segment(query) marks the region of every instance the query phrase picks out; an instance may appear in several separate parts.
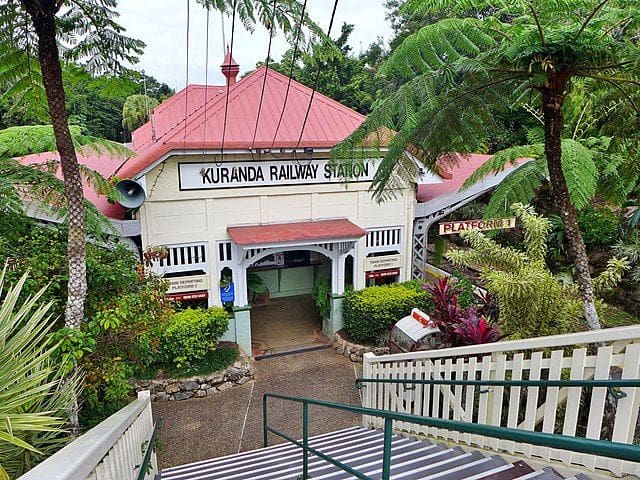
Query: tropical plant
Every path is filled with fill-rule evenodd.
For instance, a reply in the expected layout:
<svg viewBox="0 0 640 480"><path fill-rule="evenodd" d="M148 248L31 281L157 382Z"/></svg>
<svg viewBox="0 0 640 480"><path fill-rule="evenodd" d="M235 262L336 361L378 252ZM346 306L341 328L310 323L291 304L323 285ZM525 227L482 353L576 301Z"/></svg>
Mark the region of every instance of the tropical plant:
<svg viewBox="0 0 640 480"><path fill-rule="evenodd" d="M481 278L488 291L495 297L499 308L499 323L501 330L512 338L523 338L566 333L586 327L579 292L574 284L565 285L546 267L545 258L547 250L546 239L550 226L549 220L538 215L529 207L514 203L512 208L524 226L524 242L522 251L511 247L503 247L480 232L471 230L461 233L462 238L470 245L469 249L451 249L446 256L456 265L475 268L481 271ZM593 280L596 292L604 292L614 287L620 280L628 265L624 260L611 259L606 270Z"/></svg>
<svg viewBox="0 0 640 480"><path fill-rule="evenodd" d="M462 345L475 345L494 342L500 339L500 333L498 325L492 322L482 315L478 315L476 310L471 307L453 328L456 338L457 344Z"/></svg>
<svg viewBox="0 0 640 480"><path fill-rule="evenodd" d="M110 0L74 0L62 1L10 0L0 7L0 56L3 66L0 79L11 86L5 94L22 95L25 101L35 109L48 110L52 125L65 186L64 192L67 207L69 280L65 321L69 327L78 327L83 319L86 290L86 271L85 208L80 169L77 159L76 150L68 122L62 74L59 40L64 41L64 58L70 60L87 59L87 66L92 70L117 70L122 60L133 62L137 60L135 55L142 52L143 43L122 35L122 29L116 22L115 2Z"/></svg>
<svg viewBox="0 0 640 480"><path fill-rule="evenodd" d="M126 98L122 110L122 125L130 131L133 131L145 123L149 120L149 112L159 104L157 100L146 95L135 94Z"/></svg>
<svg viewBox="0 0 640 480"><path fill-rule="evenodd" d="M325 278L319 278L314 284L312 291L312 297L316 308L322 319L329 318L331 311L331 285L329 279Z"/></svg>
<svg viewBox="0 0 640 480"><path fill-rule="evenodd" d="M21 301L23 289L28 276L24 274L12 287L5 284L5 270L0 275L0 372L0 477L16 478L62 446L69 438L64 430L66 410L77 394L78 377L63 379L67 371L53 360L57 346L48 334L54 323L50 313L51 303L42 303L43 289Z"/></svg>
<svg viewBox="0 0 640 480"><path fill-rule="evenodd" d="M640 48L635 40L640 20L640 4L630 0L566 0L542 2L531 0L516 2L505 0L407 0L402 12L427 19L447 11L446 18L427 25L404 40L392 53L380 70L382 75L398 74L409 80L383 100L360 127L332 153L335 161L356 162L378 150L381 142L389 143L372 185L378 198L382 200L417 177L422 166L434 170L443 163L456 161L451 152L472 152L484 150L495 124L496 112L523 106L540 110L544 129L542 138L532 145L511 148L496 154L484 172L499 170L523 157L544 160L553 192L555 209L562 217L569 254L576 266L575 273L587 322L591 330L600 328L586 251L578 223L576 203L590 199L595 191L598 168L592 148L576 140L564 138L563 109L577 80L583 79L590 85L580 93L592 91L591 85L610 87L606 99L617 96L617 109L629 105L626 124L634 124L638 114L632 97L639 85L636 67ZM526 172L533 176L538 163L533 162ZM569 191L569 184L581 184L582 188ZM397 131L389 141L388 127ZM631 142L626 153L633 152L636 144ZM625 145L624 138L618 138L617 146ZM572 176L580 177L580 181L571 181ZM404 155L408 149L413 155Z"/></svg>

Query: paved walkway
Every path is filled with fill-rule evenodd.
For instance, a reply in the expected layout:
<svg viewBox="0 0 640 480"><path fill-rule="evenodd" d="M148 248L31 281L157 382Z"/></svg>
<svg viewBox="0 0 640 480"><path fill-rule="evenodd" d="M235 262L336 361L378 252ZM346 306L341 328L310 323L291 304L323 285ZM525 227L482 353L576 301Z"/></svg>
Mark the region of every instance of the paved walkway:
<svg viewBox="0 0 640 480"><path fill-rule="evenodd" d="M158 453L160 468L178 465L254 449L262 447L262 394L268 392L315 398L356 405L360 405L359 391L355 389L354 379L361 374L361 365L354 364L329 348L256 361L255 381L207 397L176 402L160 401L152 403L155 416L163 418L164 426L160 433L161 449ZM310 435L316 435L360 424L360 416L346 413L310 406ZM270 411L270 425L297 438L302 437L301 406L272 399ZM284 440L271 435L270 444L280 443Z"/></svg>
<svg viewBox="0 0 640 480"><path fill-rule="evenodd" d="M270 354L297 350L330 343L321 333L322 321L314 305L311 295L299 295L290 297L272 298L269 305L263 306L254 306L251 311L251 325L252 347L254 357Z"/></svg>

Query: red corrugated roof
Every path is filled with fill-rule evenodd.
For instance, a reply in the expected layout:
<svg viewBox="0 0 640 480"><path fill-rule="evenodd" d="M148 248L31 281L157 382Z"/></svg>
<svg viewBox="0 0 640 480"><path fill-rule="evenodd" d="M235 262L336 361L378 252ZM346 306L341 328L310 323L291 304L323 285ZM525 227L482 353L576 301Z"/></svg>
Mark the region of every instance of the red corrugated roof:
<svg viewBox="0 0 640 480"><path fill-rule="evenodd" d="M119 177L134 177L171 150L192 149L221 149L224 131L224 149L275 148L292 148L297 145L306 112L313 90L292 79L290 85L282 121L276 135L276 130L285 99L289 78L263 66L229 87L226 129L224 129L225 106L227 102L227 87L188 87L154 109L153 118L156 140L152 142L150 122L133 133L133 147L138 155L128 161L118 173ZM349 135L364 121L365 117L336 101L316 92L299 147L332 148ZM266 81L255 140L253 140L263 84ZM204 91L209 91L205 114ZM185 101L189 104L185 129Z"/></svg>
<svg viewBox="0 0 640 480"><path fill-rule="evenodd" d="M348 239L356 239L366 235L365 230L346 219L334 219L332 220L325 220L274 224L227 227L227 231L235 243L239 245L252 245L278 243L307 240Z"/></svg>
<svg viewBox="0 0 640 480"><path fill-rule="evenodd" d="M451 192L458 191L463 184L471 175L478 168L491 158L493 155L475 154L451 154L445 161L441 162L443 166L440 170L443 182L435 184L426 184L418 185L416 195L418 202L426 202ZM523 158L517 163L522 163L528 160ZM508 166L505 170L511 170L514 166Z"/></svg>
<svg viewBox="0 0 640 480"><path fill-rule="evenodd" d="M99 152L84 149L77 152L78 162L97 172L106 178L110 178L121 164L126 161L125 157L115 155L105 151ZM118 204L109 203L105 196L99 194L89 185L83 180L83 191L85 198L95 205L97 209L109 218L124 219L124 209ZM57 151L30 155L18 159L21 163L26 165L33 164L41 164L49 162L53 160L59 161L59 155ZM56 175L58 178L62 178L61 168L57 168Z"/></svg>

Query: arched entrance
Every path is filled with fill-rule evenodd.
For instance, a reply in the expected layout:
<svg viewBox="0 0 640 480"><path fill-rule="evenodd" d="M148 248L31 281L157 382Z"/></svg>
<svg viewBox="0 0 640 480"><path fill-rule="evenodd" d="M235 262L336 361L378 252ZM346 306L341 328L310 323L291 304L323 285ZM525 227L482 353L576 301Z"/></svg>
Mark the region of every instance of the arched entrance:
<svg viewBox="0 0 640 480"><path fill-rule="evenodd" d="M272 271L275 266L296 268L295 261L313 266L313 274L299 271L284 275L272 273L266 280L275 286L277 298L283 298L292 293L309 294L315 280L323 275L317 271L330 270L330 275L325 275L329 282L325 289L330 292L329 314L322 321L321 332L330 340L343 325L341 305L345 287L345 265L357 264L356 242L366 234L365 230L345 219L332 219L275 224L232 226L226 227L231 240L225 248L225 261L218 263L218 268L225 266L231 268L234 285L233 308L234 315L229 328L229 335L247 352L252 350L251 344L253 333L251 296L248 286L247 272L254 273L267 258ZM345 262L346 256L351 256L354 260ZM313 312L313 306L309 303L309 310ZM304 277L303 281L297 275Z"/></svg>
<svg viewBox="0 0 640 480"><path fill-rule="evenodd" d="M332 265L332 260L322 248L309 246L296 249L271 249L261 252L252 259L253 263L246 268L246 285L251 312L251 330L252 350L254 357L302 350L322 346L329 343L329 338L322 333L323 319L315 306L312 294L316 285L323 287L327 302L330 302L330 292Z"/></svg>

